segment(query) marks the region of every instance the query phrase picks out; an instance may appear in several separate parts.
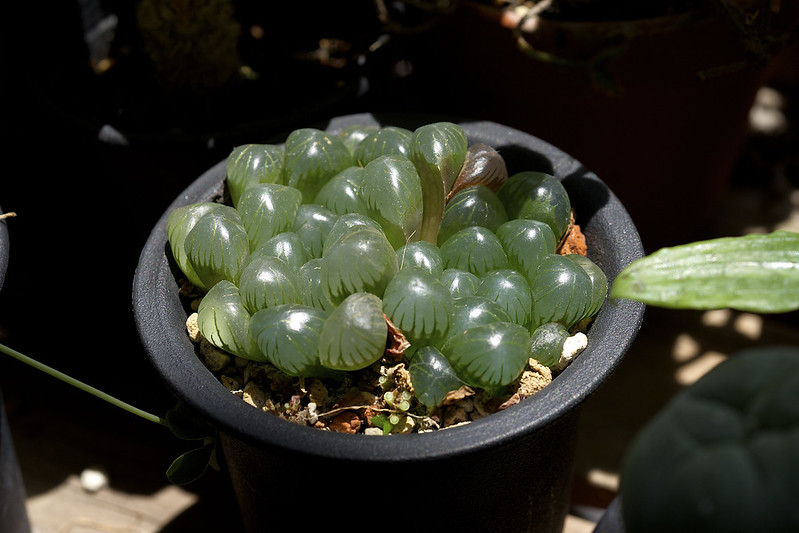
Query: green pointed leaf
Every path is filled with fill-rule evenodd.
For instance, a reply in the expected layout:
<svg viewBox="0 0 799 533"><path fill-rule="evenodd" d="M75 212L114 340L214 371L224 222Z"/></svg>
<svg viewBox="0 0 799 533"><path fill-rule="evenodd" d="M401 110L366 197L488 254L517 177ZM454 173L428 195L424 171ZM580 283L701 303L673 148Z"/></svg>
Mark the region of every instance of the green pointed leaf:
<svg viewBox="0 0 799 533"><path fill-rule="evenodd" d="M611 297L629 299L660 307L698 309L730 308L759 313L786 312L799 309L799 234L785 231L777 231L769 234L755 234L737 237L726 237L696 242L662 249L629 265L616 277L611 290Z"/></svg>
<svg viewBox="0 0 799 533"><path fill-rule="evenodd" d="M201 447L185 453L176 458L167 470L166 474L169 481L176 485L185 485L198 479L205 473L214 453L215 447L215 443L208 443Z"/></svg>

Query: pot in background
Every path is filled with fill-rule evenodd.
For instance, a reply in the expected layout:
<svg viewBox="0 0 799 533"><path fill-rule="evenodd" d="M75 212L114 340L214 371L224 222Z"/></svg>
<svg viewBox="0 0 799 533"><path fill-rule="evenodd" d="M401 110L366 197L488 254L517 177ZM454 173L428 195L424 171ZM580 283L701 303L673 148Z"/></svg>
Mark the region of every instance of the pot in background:
<svg viewBox="0 0 799 533"><path fill-rule="evenodd" d="M26 506L26 494L22 477L5 411L1 389L0 391L0 530L4 533L30 533L30 527ZM0 220L0 288L2 288L9 259L9 237L5 220Z"/></svg>
<svg viewBox="0 0 799 533"><path fill-rule="evenodd" d="M640 327L644 306L630 301L606 303L590 328L588 348L544 390L508 409L463 426L432 433L388 436L344 435L297 425L261 412L231 394L201 362L185 330L186 312L167 250L166 221L170 212L179 206L209 199L224 183L224 160L203 174L171 204L153 230L141 254L133 285L133 300L136 323L145 350L169 390L218 429L221 448L247 530L258 532L292 521L309 528L341 523L354 530L406 531L410 528L512 532L517 531L560 532L568 511L580 404L608 378L628 349ZM546 171L563 180L589 244L589 255L612 280L623 267L644 254L638 232L620 201L599 178L566 153L533 136L493 122L460 121L471 143L485 142L502 152L511 173L517 169ZM412 128L434 120L361 114L335 118L323 127L334 132L353 124L397 125Z"/></svg>

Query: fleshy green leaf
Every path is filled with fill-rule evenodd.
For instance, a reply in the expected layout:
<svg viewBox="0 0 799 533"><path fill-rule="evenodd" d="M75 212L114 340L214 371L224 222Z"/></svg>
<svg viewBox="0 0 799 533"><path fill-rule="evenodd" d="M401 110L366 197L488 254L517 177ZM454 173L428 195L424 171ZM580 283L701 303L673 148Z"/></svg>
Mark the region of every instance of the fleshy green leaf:
<svg viewBox="0 0 799 533"><path fill-rule="evenodd" d="M422 346L416 353L408 369L417 399L423 404L429 408L435 407L442 403L447 393L457 389L463 385L463 381L458 378L449 362L438 349L432 346Z"/></svg>
<svg viewBox="0 0 799 533"><path fill-rule="evenodd" d="M238 212L230 206L222 206L218 208L214 208L198 219L185 238L184 247L188 261L201 283L200 288L206 291L223 279L237 283L241 269L249 254L249 244L246 232Z"/></svg>
<svg viewBox="0 0 799 533"><path fill-rule="evenodd" d="M264 254L252 256L242 271L239 282L239 288L243 303L251 314L268 307L300 302L299 281L293 269L282 259Z"/></svg>
<svg viewBox="0 0 799 533"><path fill-rule="evenodd" d="M441 350L450 362L457 375L471 386L492 390L508 385L521 374L530 356L530 336L526 328L517 324L508 322L495 322L490 324L475 326L449 338Z"/></svg>
<svg viewBox="0 0 799 533"><path fill-rule="evenodd" d="M422 221L422 188L419 176L412 162L404 156L385 155L374 159L364 167L363 179L360 193L366 207L368 215L379 223L395 250L411 240L419 240Z"/></svg>
<svg viewBox="0 0 799 533"><path fill-rule="evenodd" d="M444 210L445 199L463 165L468 147L466 135L462 127L450 122L439 122L421 126L414 131L410 145L409 156L415 165L420 176L424 198L423 203L424 217L420 239L437 244L437 237Z"/></svg>
<svg viewBox="0 0 799 533"><path fill-rule="evenodd" d="M411 343L433 343L443 339L449 327L450 316L452 312L452 297L446 286L429 272L419 267L406 267L398 272L396 276L389 282L383 296L383 310L389 318L405 335Z"/></svg>
<svg viewBox="0 0 799 533"><path fill-rule="evenodd" d="M660 307L698 309L730 308L757 313L785 312L799 309L799 234L785 231L777 231L769 234L755 234L737 237L726 237L696 242L662 249L629 265L616 277L611 290L611 297L629 299Z"/></svg>
<svg viewBox="0 0 799 533"><path fill-rule="evenodd" d="M237 208L248 236L251 250L254 250L273 237L283 232L291 230L302 201L302 194L298 189L282 185L268 183L250 186L241 196Z"/></svg>
<svg viewBox="0 0 799 533"><path fill-rule="evenodd" d="M336 174L353 165L353 159L352 155L342 139L321 130L310 128L301 128L291 132L285 141L284 183L300 190L303 195L303 202L308 203L312 202L320 188Z"/></svg>
<svg viewBox="0 0 799 533"><path fill-rule="evenodd" d="M320 333L328 314L323 310L296 304L287 304L261 310L254 314L250 323L250 332L260 349L275 366L292 377L328 376L333 373L330 369L324 368L320 361L318 347Z"/></svg>
<svg viewBox="0 0 799 533"><path fill-rule="evenodd" d="M547 223L551 228L557 240L561 238L569 224L571 212L571 203L567 192L560 181L551 175L533 171L526 171L515 174L508 179L498 191L497 195L505 206L509 219L530 219L537 220Z"/></svg>
<svg viewBox="0 0 799 533"><path fill-rule="evenodd" d="M452 196L445 209L438 236L438 243L441 244L458 231L470 226L481 226L495 232L499 226L508 221L507 215L503 205L494 192L487 187L479 185L475 185L464 189Z"/></svg>
<svg viewBox="0 0 799 533"><path fill-rule="evenodd" d="M249 186L260 183L280 183L282 179L283 159L284 152L282 146L265 144L249 144L235 147L226 160L226 181L233 205L238 207L238 202L241 195Z"/></svg>
<svg viewBox="0 0 799 533"><path fill-rule="evenodd" d="M243 358L264 362L266 358L259 350L249 333L250 315L245 306L238 289L231 281L223 280L212 287L200 302L198 309L198 326L203 337L216 347Z"/></svg>
<svg viewBox="0 0 799 533"><path fill-rule="evenodd" d="M210 211L218 208L229 209L229 207L219 203L209 202L202 202L176 208L168 217L167 228L168 240L173 257L178 266L192 284L201 288L205 286L189 262L185 247L185 240L187 235L201 217Z"/></svg>
<svg viewBox="0 0 799 533"><path fill-rule="evenodd" d="M388 329L383 312L381 299L370 293L360 292L348 296L326 319L319 337L319 356L322 364L328 368L340 370L357 370L368 366L380 359L385 351Z"/></svg>

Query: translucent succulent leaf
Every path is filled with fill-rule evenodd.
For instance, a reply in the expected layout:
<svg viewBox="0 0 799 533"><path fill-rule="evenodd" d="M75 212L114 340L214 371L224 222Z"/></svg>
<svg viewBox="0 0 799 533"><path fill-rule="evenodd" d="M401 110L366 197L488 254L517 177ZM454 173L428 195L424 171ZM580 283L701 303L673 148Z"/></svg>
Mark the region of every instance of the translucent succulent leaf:
<svg viewBox="0 0 799 533"><path fill-rule="evenodd" d="M468 147L467 137L462 127L450 122L438 122L421 126L414 130L410 146L409 156L416 167L421 179L423 194L423 208L424 218L421 231L421 239L433 243L438 243L437 237L443 213L446 197L463 165Z"/></svg>
<svg viewBox="0 0 799 533"><path fill-rule="evenodd" d="M480 282L480 278L470 272L454 268L447 268L442 272L441 279L444 284L448 289L454 298L458 298L475 295Z"/></svg>
<svg viewBox="0 0 799 533"><path fill-rule="evenodd" d="M405 157L388 155L376 158L364 167L361 195L369 216L379 223L387 237L395 249L412 240L419 240L422 218L422 190L420 178L412 162Z"/></svg>
<svg viewBox="0 0 799 533"><path fill-rule="evenodd" d="M366 207L360 195L360 191L363 180L363 167L354 166L346 169L333 176L328 182L321 187L314 199L314 203L323 205L333 212L340 215L348 213L366 213Z"/></svg>
<svg viewBox="0 0 799 533"><path fill-rule="evenodd" d="M383 310L394 325L398 327L412 344L434 344L443 339L447 332L453 307L451 295L445 286L429 272L419 267L407 267L400 270L388 284L383 295Z"/></svg>
<svg viewBox="0 0 799 533"><path fill-rule="evenodd" d="M369 227L382 233L382 229L379 223L370 217L366 215L358 213L349 213L340 216L333 225L325 240L323 250L323 255L332 247L338 243L344 235L355 229L365 226Z"/></svg>
<svg viewBox="0 0 799 533"><path fill-rule="evenodd" d="M282 146L267 144L248 144L235 147L226 160L226 183L233 205L238 207L238 202L241 195L249 186L260 183L282 183L284 151Z"/></svg>
<svg viewBox="0 0 799 533"><path fill-rule="evenodd" d="M335 245L326 250L322 257L321 270L322 288L331 302L338 303L351 294L359 292L369 292L382 297L386 286L397 272L397 259L394 249L384 235L373 227L361 226L352 229L339 238Z"/></svg>
<svg viewBox="0 0 799 533"><path fill-rule="evenodd" d="M481 276L492 270L508 268L508 259L500 242L495 234L483 227L473 226L459 231L442 244L440 248L445 269L453 268L470 272L476 275Z"/></svg>
<svg viewBox="0 0 799 533"><path fill-rule="evenodd" d="M261 254L251 256L241 273L238 286L245 306L251 314L265 308L280 305L300 302L299 281L295 272L280 258Z"/></svg>
<svg viewBox="0 0 799 533"><path fill-rule="evenodd" d="M396 251L399 269L410 267L419 267L431 273L434 277L439 278L443 272L443 260L441 256L440 249L436 246L426 241L414 241L400 247Z"/></svg>
<svg viewBox="0 0 799 533"><path fill-rule="evenodd" d="M250 255L255 256L269 256L278 258L285 262L291 271L296 273L310 258L304 243L298 234L290 231L279 234L265 242Z"/></svg>
<svg viewBox="0 0 799 533"><path fill-rule="evenodd" d="M569 328L584 318L591 305L591 292L592 282L585 270L575 262L562 255L552 254L544 259L535 274L531 284L533 299L533 327L549 322L559 322Z"/></svg>
<svg viewBox="0 0 799 533"><path fill-rule="evenodd" d="M253 315L250 324L250 333L261 351L271 363L289 376L300 377L326 377L336 373L322 365L319 355L319 339L328 314L323 310L297 304L286 304L260 310Z"/></svg>
<svg viewBox="0 0 799 533"><path fill-rule="evenodd" d="M336 306L330 301L322 287L321 274L322 258L314 258L305 263L300 269L297 275L298 281L298 288L300 299L300 303L327 311L332 311Z"/></svg>
<svg viewBox="0 0 799 533"><path fill-rule="evenodd" d="M378 157L385 155L398 155L407 157L411 140L412 134L410 130L404 128L392 126L385 126L365 136L357 145L353 153L357 164L361 166L365 166L370 162Z"/></svg>
<svg viewBox="0 0 799 533"><path fill-rule="evenodd" d="M510 267L522 273L530 280L543 259L549 255L555 253L557 242L551 228L544 222L528 219L513 219L503 224L496 230L496 234L500 241L507 255Z"/></svg>
<svg viewBox="0 0 799 533"><path fill-rule="evenodd" d="M300 128L291 132L285 143L284 183L298 189L302 192L304 203L311 203L319 190L329 179L343 170L353 165L352 155L342 139L326 132L313 128Z"/></svg>
<svg viewBox="0 0 799 533"><path fill-rule="evenodd" d="M453 299L453 311L451 317L450 336L456 336L460 334L464 331L480 325L490 324L498 322L512 322L511 317L503 307L495 302L483 296L465 296Z"/></svg>
<svg viewBox="0 0 799 533"><path fill-rule="evenodd" d="M432 346L425 346L418 349L413 360L408 368L415 395L420 402L429 408L434 408L443 402L448 392L456 390L462 386L463 382L458 378L449 362L438 349Z"/></svg>
<svg viewBox="0 0 799 533"><path fill-rule="evenodd" d="M532 171L524 171L511 176L508 180L496 193L505 206L509 219L531 219L548 223L558 242L570 223L571 205L569 197L561 182L549 174Z"/></svg>
<svg viewBox="0 0 799 533"><path fill-rule="evenodd" d="M201 202L177 208L170 213L167 223L167 229L168 241L173 258L180 269L191 283L198 287L202 287L203 283L199 278L188 259L185 246L186 236L200 218L211 210L219 207L226 208L223 204L211 202Z"/></svg>
<svg viewBox="0 0 799 533"><path fill-rule="evenodd" d="M300 207L291 230L299 236L309 254L310 258L319 258L322 256L324 240L338 218L337 215L325 207L317 204L304 204Z"/></svg>
<svg viewBox="0 0 799 533"><path fill-rule="evenodd" d="M591 303L586 313L586 317L591 317L597 314L604 302L607 295L608 285L607 277L598 265L585 256L577 254L565 254L566 257L578 263L586 272L591 280Z"/></svg>
<svg viewBox="0 0 799 533"><path fill-rule="evenodd" d="M245 307L237 287L231 281L223 280L213 286L201 300L198 310L198 326L203 337L213 345L227 352L246 359L264 362L266 358L260 351L249 333L249 324L251 316Z"/></svg>
<svg viewBox="0 0 799 533"><path fill-rule="evenodd" d="M563 350L564 345L570 334L563 324L555 322L543 324L537 327L532 334L531 352L531 356L537 360L542 364L549 367L556 365L560 360Z"/></svg>
<svg viewBox="0 0 799 533"><path fill-rule="evenodd" d="M509 269L491 271L483 276L476 295L485 297L501 306L509 315L512 322L525 326L529 326L532 318L532 295L530 285L526 277L516 271Z"/></svg>
<svg viewBox="0 0 799 533"><path fill-rule="evenodd" d="M340 370L356 370L367 367L380 359L385 351L388 332L380 298L370 293L359 292L349 295L329 316L324 323L319 340L319 353L322 364L329 368Z"/></svg>
<svg viewBox="0 0 799 533"><path fill-rule="evenodd" d="M472 386L492 391L510 384L519 376L528 362L530 355L530 336L526 328L511 322L497 322L489 324L475 326L449 338L441 350L450 362L456 374L468 384Z"/></svg>
<svg viewBox="0 0 799 533"><path fill-rule="evenodd" d="M484 186L495 192L508 180L508 173L504 159L494 147L481 143L476 143L468 148L463 165L447 196L447 201L460 191L468 187L479 185Z"/></svg>
<svg viewBox="0 0 799 533"><path fill-rule="evenodd" d="M350 152L350 153L354 153L355 149L359 142L369 135L377 131L380 127L373 125L353 125L345 128L336 135L337 137L341 139Z"/></svg>
<svg viewBox="0 0 799 533"><path fill-rule="evenodd" d="M493 232L502 224L508 221L507 215L504 206L495 193L483 186L473 186L464 189L454 195L446 206L438 236L438 243L441 244L458 231L471 226L482 226Z"/></svg>
<svg viewBox="0 0 799 533"><path fill-rule="evenodd" d="M249 254L249 244L246 232L237 211L228 205L211 210L198 219L186 236L184 244L187 260L197 275L200 289L207 290L223 279L237 283L242 266Z"/></svg>
<svg viewBox="0 0 799 533"><path fill-rule="evenodd" d="M250 242L250 249L254 250L272 238L280 233L291 230L296 216L302 202L302 193L295 188L277 184L257 184L248 188L241 196L237 209L240 215Z"/></svg>
<svg viewBox="0 0 799 533"><path fill-rule="evenodd" d="M611 292L612 298L626 298L662 307L700 309L730 308L759 313L785 312L799 309L799 234L786 231L777 231L766 234L756 234L707 240L661 249L627 266L615 279Z"/></svg>

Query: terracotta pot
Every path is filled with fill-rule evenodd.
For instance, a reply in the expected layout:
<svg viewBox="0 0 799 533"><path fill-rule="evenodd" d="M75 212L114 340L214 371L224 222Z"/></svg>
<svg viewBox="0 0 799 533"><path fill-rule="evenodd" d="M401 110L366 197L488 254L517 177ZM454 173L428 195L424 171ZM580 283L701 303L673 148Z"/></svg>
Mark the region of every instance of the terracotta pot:
<svg viewBox="0 0 799 533"><path fill-rule="evenodd" d="M411 527L433 530L560 532L567 513L575 450L576 426L581 403L607 379L637 335L644 306L626 301L605 304L590 329L588 348L542 392L512 407L465 426L429 433L379 437L328 432L294 424L252 408L226 390L199 360L185 330L186 313L167 250L166 219L175 207L209 199L224 183L224 160L204 174L169 206L144 246L133 284L135 320L147 355L172 392L218 428L221 447L248 531L264 531L293 521L310 530L340 524L351 530L407 531ZM493 122L461 122L471 143L484 142L499 148L510 168L549 171L564 182L588 239L591 256L611 280L627 264L644 253L635 227L618 199L598 177L564 152L532 136ZM363 114L332 119L326 129L334 132L350 124L392 124L412 128L432 120L397 119Z"/></svg>
<svg viewBox="0 0 799 533"><path fill-rule="evenodd" d="M747 134L749 109L767 74L765 68L745 62L749 56L742 39L730 23L711 9L697 9L667 16L628 20L563 19L544 15L527 20L518 36L513 33L518 20L501 9L466 0L434 30L418 37L414 68L429 107L457 113L474 113L542 137L571 154L603 178L624 203L640 231L647 252L661 246L683 243L702 233L704 225L713 214Z"/></svg>

